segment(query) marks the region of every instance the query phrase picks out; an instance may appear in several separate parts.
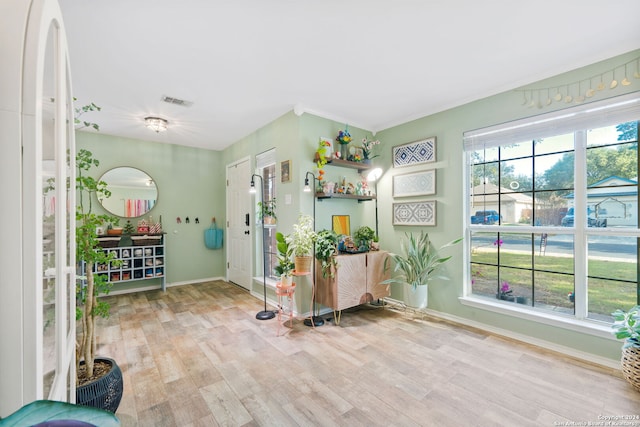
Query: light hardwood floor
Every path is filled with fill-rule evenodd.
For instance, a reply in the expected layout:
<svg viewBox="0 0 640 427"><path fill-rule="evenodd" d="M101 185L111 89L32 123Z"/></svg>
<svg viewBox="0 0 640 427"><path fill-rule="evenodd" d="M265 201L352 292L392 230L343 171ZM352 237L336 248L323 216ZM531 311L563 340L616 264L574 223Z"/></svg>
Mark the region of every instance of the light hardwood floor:
<svg viewBox="0 0 640 427"><path fill-rule="evenodd" d="M632 389L616 371L587 364L551 352L486 333L387 308L363 306L357 311L343 313L339 327L332 322L312 330L297 319L284 336L276 337L277 320L258 321L255 316L263 304L238 286L220 281L169 288L166 293L154 291L106 297L112 303L112 317L101 322L98 354L116 359L122 369L125 383L124 397L117 413L124 426L519 426L556 426L565 421L598 423L602 417L640 414L640 394Z"/></svg>

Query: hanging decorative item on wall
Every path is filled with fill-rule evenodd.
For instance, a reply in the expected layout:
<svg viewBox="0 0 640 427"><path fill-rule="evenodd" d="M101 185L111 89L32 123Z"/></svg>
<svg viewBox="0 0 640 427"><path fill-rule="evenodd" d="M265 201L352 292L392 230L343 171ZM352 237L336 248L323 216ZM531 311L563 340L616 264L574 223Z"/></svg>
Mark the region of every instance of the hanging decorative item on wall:
<svg viewBox="0 0 640 427"><path fill-rule="evenodd" d="M606 71L581 80L550 87L526 88L516 89L515 92L521 93L522 97L519 101L521 105L530 108L536 107L540 109L546 106L551 106L553 103L578 104L582 103L593 97L597 97L597 93L606 89L612 90L624 86L629 86L633 84L638 84L638 79L640 79L640 57L639 57Z"/></svg>
<svg viewBox="0 0 640 427"><path fill-rule="evenodd" d="M405 197L425 195L432 195L436 193L436 169L412 173L393 176L393 197Z"/></svg>
<svg viewBox="0 0 640 427"><path fill-rule="evenodd" d="M283 183L290 182L291 180L291 160L286 160L281 162L280 172L281 174L281 182Z"/></svg>
<svg viewBox="0 0 640 427"><path fill-rule="evenodd" d="M436 201L419 201L417 202L393 203L393 225L427 226L436 226Z"/></svg>
<svg viewBox="0 0 640 427"><path fill-rule="evenodd" d="M393 165L395 167L411 166L425 163L436 162L436 136L425 139L393 147L392 151Z"/></svg>

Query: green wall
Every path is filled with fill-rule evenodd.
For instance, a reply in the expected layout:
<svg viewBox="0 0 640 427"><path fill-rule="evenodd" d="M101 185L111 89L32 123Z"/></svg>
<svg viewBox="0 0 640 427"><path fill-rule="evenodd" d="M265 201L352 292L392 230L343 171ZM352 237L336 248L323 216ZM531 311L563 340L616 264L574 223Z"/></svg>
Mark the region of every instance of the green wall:
<svg viewBox="0 0 640 427"><path fill-rule="evenodd" d="M152 213L155 218L162 215L168 246L168 282L177 283L225 276L225 249L213 251L204 248L203 233L213 215L222 226L225 219L225 166L250 157L251 168L255 168L255 155L271 148L276 148L278 168L281 161L291 160L292 180L287 183L277 182L278 216L278 230L288 234L299 213L312 214L314 207L313 195L302 192L306 171L317 173L313 158L320 137L334 138L346 124L308 114L298 116L289 112L219 152L140 141L86 132L78 132L77 146L91 150L101 161L100 170L105 171L118 165L138 167L151 175L158 184L160 196ZM465 219L463 209L463 164L462 138L465 131L536 115L570 106L559 102L540 108L523 106L522 92L510 91L473 102L381 131L374 137L383 143L375 148L380 155L373 163L385 170L377 185L378 197L379 230L381 249L399 251L399 242L406 232L428 231L436 246L462 236ZM455 257L446 267L450 280L434 282L429 289L429 309L449 315L565 346L606 358L617 359L620 354L620 343L612 339L601 338L464 305L459 300L463 293L464 247L459 245L447 251ZM437 193L425 199L437 200L437 224L433 227L392 226L392 176L428 168L424 166L391 169L391 147L433 136L437 137L437 161L427 167L437 169ZM331 228L331 215L350 215L352 232L361 225L375 226L375 205L373 201L359 203L348 200L326 200L315 204L317 229ZM639 50L528 85L527 90L566 85L606 73L640 55ZM597 92L594 101L639 90L639 79L633 79L630 86ZM336 180L343 175L352 182L358 179L356 170L325 166L325 179ZM300 312L305 312L310 298L310 285L308 281L296 291L296 303ZM349 126L355 145L365 136L372 137L371 132ZM176 216L201 219L201 225L176 225ZM254 283L253 291L262 294L262 283ZM401 299L400 293L394 289L391 297ZM290 206L284 203L287 194L292 198Z"/></svg>
<svg viewBox="0 0 640 427"><path fill-rule="evenodd" d="M157 184L159 195L156 206L149 212L155 222L162 216L163 229L166 233L166 279L168 284L190 282L213 278L225 277L225 249L209 250L204 246L204 231L211 225L211 218L215 217L219 227L225 224L225 169L219 152L167 144L136 140L91 132L76 132L76 145L78 150L83 148L91 151L100 163L94 174L97 178L110 169L120 166L128 166L140 169L152 177ZM147 285L153 281L142 281L115 285L114 290ZM181 217L183 224L177 224L176 217ZM191 219L188 225L184 221L187 216ZM195 218L199 218L200 224L195 224ZM137 224L137 219L132 219L133 224ZM120 226L127 221L121 220Z"/></svg>
<svg viewBox="0 0 640 427"><path fill-rule="evenodd" d="M437 200L437 226L424 228L438 246L463 235L463 225L466 219L463 210L463 132L565 108L572 105L554 101L552 105L541 108L522 106L523 96L521 92L510 91L476 101L382 131L376 136L388 147L413 141L432 136L437 136L437 162L432 166L437 168L437 194L427 199ZM446 267L451 280L435 282L429 288L429 307L434 310L574 348L611 359L618 359L620 355L620 343L612 339L604 339L462 305L457 298L463 296L463 246L459 245L447 251L455 257ZM640 49L632 52L539 82L528 85L526 89L534 89L566 85L605 73L640 56ZM390 203L383 203L380 210L381 238L381 247L392 251L399 250L398 242L405 231L420 232L420 227L392 227ZM595 101L640 90L640 80L634 78L631 86L619 86L614 90L607 89L599 92L591 99ZM391 200L391 180L393 175L426 168L416 167L389 171L379 183L379 193L384 200ZM399 292L393 292L392 297L400 298Z"/></svg>

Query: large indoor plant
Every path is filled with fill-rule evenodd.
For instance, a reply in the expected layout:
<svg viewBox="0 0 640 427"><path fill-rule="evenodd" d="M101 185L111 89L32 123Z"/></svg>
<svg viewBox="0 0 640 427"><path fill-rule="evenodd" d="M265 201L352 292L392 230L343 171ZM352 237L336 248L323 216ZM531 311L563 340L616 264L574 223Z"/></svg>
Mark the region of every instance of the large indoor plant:
<svg viewBox="0 0 640 427"><path fill-rule="evenodd" d="M449 279L440 273L443 264L450 260L452 256L440 257L439 252L443 249L460 242L462 238L451 241L439 248L435 248L430 240L428 233L421 232L417 238L413 233L405 234L406 239L401 241L402 254L389 254L395 264L393 277L382 282L384 284L398 284L404 286L404 293L405 303L411 307L421 309L426 307L428 302L428 282L436 278Z"/></svg>
<svg viewBox="0 0 640 427"><path fill-rule="evenodd" d="M113 359L96 357L96 321L98 317L109 317L110 304L98 299L99 294L107 294L111 287L107 276L94 273L94 265L120 262L115 260L115 253L101 250L96 228L109 224L118 224L118 218L104 214L96 214L93 210L94 201L111 195L104 181L97 180L90 175L91 168L99 166L99 160L95 159L90 151L82 149L76 154L76 187L77 195L76 218L76 260L83 268L84 275L79 278L76 289L76 319L79 323L79 336L76 341L76 402L81 405L98 407L115 413L122 396L123 387L121 370ZM79 120L79 116L86 112L101 110L94 104L76 108L75 124L99 130L98 124Z"/></svg>
<svg viewBox="0 0 640 427"><path fill-rule="evenodd" d="M293 225L293 231L286 239L287 243L291 246L294 256L295 269L297 273L308 273L310 270L316 234L314 230L314 221L312 217L304 214L300 214L297 223Z"/></svg>
<svg viewBox="0 0 640 427"><path fill-rule="evenodd" d="M619 309L612 313L614 320L612 327L614 331L613 332L616 338L624 340L622 351L621 363L623 374L627 380L636 390L640 392L640 305L637 305L626 312Z"/></svg>

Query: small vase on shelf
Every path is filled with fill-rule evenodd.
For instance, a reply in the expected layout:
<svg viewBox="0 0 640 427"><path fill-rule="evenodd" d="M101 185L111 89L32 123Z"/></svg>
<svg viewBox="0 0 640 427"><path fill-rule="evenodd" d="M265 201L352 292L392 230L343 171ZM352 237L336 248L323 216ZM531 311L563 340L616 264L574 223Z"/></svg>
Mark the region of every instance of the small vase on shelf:
<svg viewBox="0 0 640 427"><path fill-rule="evenodd" d="M348 144L340 144L340 158L343 160L347 160L348 158L348 153L349 151Z"/></svg>

